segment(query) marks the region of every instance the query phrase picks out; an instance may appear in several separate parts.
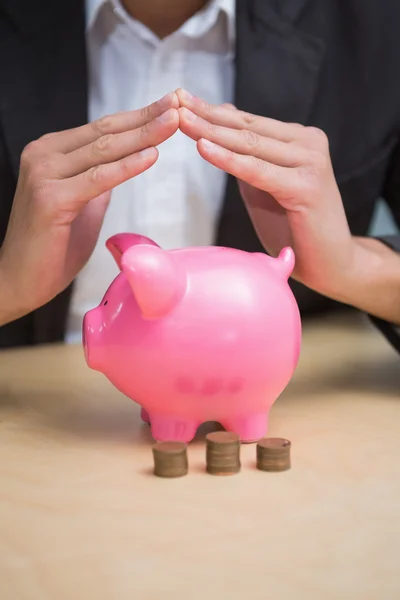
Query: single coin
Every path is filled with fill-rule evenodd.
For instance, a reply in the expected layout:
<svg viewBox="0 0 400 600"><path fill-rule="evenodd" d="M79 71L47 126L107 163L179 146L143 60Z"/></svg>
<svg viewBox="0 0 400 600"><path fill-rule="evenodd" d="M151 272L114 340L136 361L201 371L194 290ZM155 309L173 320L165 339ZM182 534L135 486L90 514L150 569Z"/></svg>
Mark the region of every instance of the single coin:
<svg viewBox="0 0 400 600"><path fill-rule="evenodd" d="M291 468L291 459L290 455L291 447L291 443L289 440L282 438L263 438L257 443L256 452L256 462L258 470L267 471L284 471Z"/></svg>
<svg viewBox="0 0 400 600"><path fill-rule="evenodd" d="M172 478L184 476L188 473L188 466L187 445L183 443L170 441L171 442L158 442L153 447L154 469L154 474L159 477L168 478Z"/></svg>
<svg viewBox="0 0 400 600"><path fill-rule="evenodd" d="M219 431L211 433L206 436L206 470L209 474L216 475L232 475L237 473L241 470L240 455L240 439L238 435L232 432Z"/></svg>

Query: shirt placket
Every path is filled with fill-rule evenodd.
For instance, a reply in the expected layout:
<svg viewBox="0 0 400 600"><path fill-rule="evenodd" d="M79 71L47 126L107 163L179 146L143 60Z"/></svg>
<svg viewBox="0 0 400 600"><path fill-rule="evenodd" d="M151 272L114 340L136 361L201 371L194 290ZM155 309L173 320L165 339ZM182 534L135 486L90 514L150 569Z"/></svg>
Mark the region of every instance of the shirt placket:
<svg viewBox="0 0 400 600"><path fill-rule="evenodd" d="M152 169L141 176L141 187L139 203L134 203L138 209L137 220L142 232L152 238L164 248L180 247L186 245L186 204L185 199L186 191L184 138L182 132L178 132L159 146L159 159ZM185 38L180 35L175 35L157 44L154 49L148 76L146 104L157 100L167 93L183 85L186 60L185 45Z"/></svg>

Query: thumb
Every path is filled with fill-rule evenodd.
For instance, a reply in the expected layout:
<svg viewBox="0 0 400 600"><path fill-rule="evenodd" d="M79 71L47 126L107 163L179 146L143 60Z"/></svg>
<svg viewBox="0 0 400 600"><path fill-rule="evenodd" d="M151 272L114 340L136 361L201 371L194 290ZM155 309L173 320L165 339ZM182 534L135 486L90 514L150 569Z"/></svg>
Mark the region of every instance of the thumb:
<svg viewBox="0 0 400 600"><path fill-rule="evenodd" d="M107 192L90 201L80 212L72 224L71 229L67 252L66 263L66 274L69 279L73 280L89 259L96 245L104 219L111 197L111 192Z"/></svg>

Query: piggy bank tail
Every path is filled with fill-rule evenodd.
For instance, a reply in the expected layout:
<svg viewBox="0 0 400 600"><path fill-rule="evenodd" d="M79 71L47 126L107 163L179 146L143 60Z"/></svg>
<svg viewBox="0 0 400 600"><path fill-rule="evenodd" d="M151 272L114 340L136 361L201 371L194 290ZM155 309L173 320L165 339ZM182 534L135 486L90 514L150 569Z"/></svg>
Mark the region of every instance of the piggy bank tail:
<svg viewBox="0 0 400 600"><path fill-rule="evenodd" d="M294 269L295 263L295 255L293 249L290 247L284 247L280 252L276 260L278 270L283 274L286 279L289 279Z"/></svg>
<svg viewBox="0 0 400 600"><path fill-rule="evenodd" d="M275 272L286 280L288 280L292 273L295 265L295 255L293 249L290 247L284 247L280 252L277 258L274 258L266 254L262 253L257 253L258 256L263 258L261 259L270 265Z"/></svg>

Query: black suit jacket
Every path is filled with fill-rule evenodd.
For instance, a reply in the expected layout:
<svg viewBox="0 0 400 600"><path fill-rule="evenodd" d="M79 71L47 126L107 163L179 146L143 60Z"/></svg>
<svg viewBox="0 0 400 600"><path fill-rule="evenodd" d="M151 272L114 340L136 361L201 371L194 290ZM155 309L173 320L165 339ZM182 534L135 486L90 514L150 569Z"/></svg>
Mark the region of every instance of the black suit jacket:
<svg viewBox="0 0 400 600"><path fill-rule="evenodd" d="M384 196L398 224L400 219L400 3L393 0L243 0L237 0L237 36L235 66L235 103L240 109L282 120L321 127L329 136L332 159L351 230L356 235L366 235L379 196ZM27 143L48 132L75 127L87 121L87 84L84 0L70 0L60 3L49 0L0 0L0 243L6 230L17 179L21 152ZM63 339L71 292L71 286L47 305L19 320L0 328L0 347L59 341ZM262 250L239 194L236 181L229 176L215 243L251 251ZM331 302L293 282L292 286L303 315L331 306ZM388 324L376 321L394 344L399 346L397 337ZM400 250L400 241L395 237L390 243Z"/></svg>

